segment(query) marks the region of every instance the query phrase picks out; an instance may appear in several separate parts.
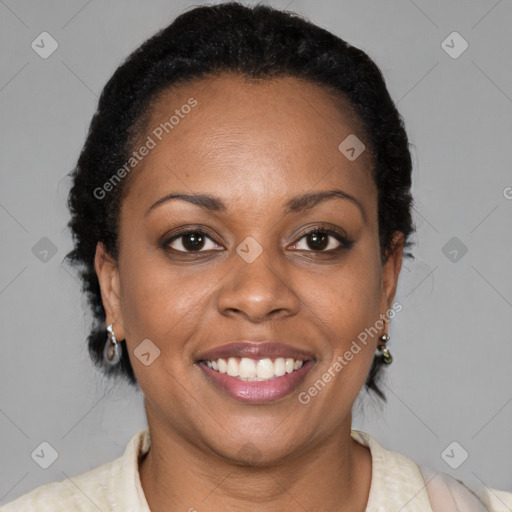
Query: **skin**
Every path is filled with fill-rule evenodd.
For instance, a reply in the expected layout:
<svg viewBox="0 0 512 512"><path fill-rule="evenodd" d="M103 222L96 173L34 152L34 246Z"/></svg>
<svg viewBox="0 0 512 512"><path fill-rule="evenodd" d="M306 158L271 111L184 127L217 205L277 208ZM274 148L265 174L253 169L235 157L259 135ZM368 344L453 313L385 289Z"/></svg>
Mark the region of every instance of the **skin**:
<svg viewBox="0 0 512 512"><path fill-rule="evenodd" d="M141 141L193 96L199 103L142 161L130 177L130 186L121 207L119 261L115 261L98 242L95 263L108 323L113 323L117 339L125 341L144 400L153 446L140 464L141 483L152 512L175 510L222 511L230 510L291 511L314 510L364 512L371 484L371 453L350 436L353 404L366 379L377 345L377 335L305 406L298 401L297 394L313 385L349 348L353 340L392 306L402 261L403 235L397 232L395 247L384 265L380 261L376 186L371 178L369 149L350 162L337 147L352 132L365 142L360 124L347 104L335 101L324 88L290 77L252 82L227 73L165 91L154 105ZM200 352L246 337L277 340L315 353L315 365L297 391L270 404L248 404L234 399L212 385L195 362ZM286 214L283 205L295 195L337 188L355 197L362 207L347 199L330 198L303 212ZM213 194L226 203L226 211L212 212L179 199L166 202L144 215L153 203L171 192ZM326 223L345 232L355 244L338 252L325 253L341 245L333 236L319 249L303 231ZM211 236L194 253L187 237L163 244L183 227L206 228ZM148 337L161 350L160 356L146 367L132 353ZM240 257L235 248L250 235L264 250L252 264Z"/></svg>

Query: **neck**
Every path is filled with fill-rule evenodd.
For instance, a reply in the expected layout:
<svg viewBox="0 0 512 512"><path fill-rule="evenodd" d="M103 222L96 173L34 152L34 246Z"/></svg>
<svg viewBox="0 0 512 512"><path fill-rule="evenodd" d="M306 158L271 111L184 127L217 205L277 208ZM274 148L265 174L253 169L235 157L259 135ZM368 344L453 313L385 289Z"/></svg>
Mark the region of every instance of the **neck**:
<svg viewBox="0 0 512 512"><path fill-rule="evenodd" d="M147 500L152 512L167 512L171 510L201 511L250 510L256 509L260 512L319 510L342 512L365 512L371 481L371 455L369 450L350 437L350 423L329 439L305 452L270 466L241 466L214 453L208 453L192 441L169 430L152 429L149 421L151 436L151 449L139 465L140 480Z"/></svg>

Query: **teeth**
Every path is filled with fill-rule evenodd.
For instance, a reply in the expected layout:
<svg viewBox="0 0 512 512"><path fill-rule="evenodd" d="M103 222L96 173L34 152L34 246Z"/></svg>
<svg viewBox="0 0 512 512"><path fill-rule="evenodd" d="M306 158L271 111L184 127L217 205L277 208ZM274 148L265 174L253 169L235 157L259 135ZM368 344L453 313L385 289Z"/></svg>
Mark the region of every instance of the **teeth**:
<svg viewBox="0 0 512 512"><path fill-rule="evenodd" d="M285 360L282 358L277 358L274 364L274 372L276 376L281 376L285 375L286 371L286 367Z"/></svg>
<svg viewBox="0 0 512 512"><path fill-rule="evenodd" d="M218 367L218 371L221 373L227 373L227 362L223 359L219 359L217 362ZM212 364L213 366L213 363Z"/></svg>
<svg viewBox="0 0 512 512"><path fill-rule="evenodd" d="M230 376L235 377L239 375L239 366L234 358L229 358L227 364L227 374Z"/></svg>
<svg viewBox="0 0 512 512"><path fill-rule="evenodd" d="M259 362L256 366L256 362L254 360L247 358L242 358L238 366L238 371L237 375L245 379L250 378L257 377L255 376L262 377L259 373L260 373L257 367L259 368ZM233 358L229 359L233 361ZM236 365L236 360L234 364Z"/></svg>
<svg viewBox="0 0 512 512"><path fill-rule="evenodd" d="M235 358L231 357L226 360L222 358L212 361L206 361L206 365L210 368L221 373L225 373L240 380L247 381L268 381L299 369L303 366L304 361L291 358L277 358L274 360L267 358L256 360L249 358Z"/></svg>
<svg viewBox="0 0 512 512"><path fill-rule="evenodd" d="M261 379L271 379L274 375L274 364L272 360L268 358L264 359L260 359L257 365L257 377Z"/></svg>

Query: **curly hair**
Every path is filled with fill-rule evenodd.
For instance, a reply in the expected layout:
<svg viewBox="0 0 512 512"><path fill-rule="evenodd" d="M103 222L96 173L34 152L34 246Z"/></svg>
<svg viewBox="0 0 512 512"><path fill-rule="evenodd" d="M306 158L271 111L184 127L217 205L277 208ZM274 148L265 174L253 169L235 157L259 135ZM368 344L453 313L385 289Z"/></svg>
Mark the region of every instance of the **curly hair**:
<svg viewBox="0 0 512 512"><path fill-rule="evenodd" d="M75 168L68 174L73 180L67 203L72 217L68 223L72 234L74 247L65 257L66 262L76 267L94 317L87 341L89 353L93 361L108 376L124 376L131 384L138 385L127 351L123 350L121 361L116 367L106 367L103 363L103 351L107 337L105 322L106 317L94 264L96 244L101 241L110 255L116 260L119 254L118 239L120 206L127 193L128 179L117 185L106 200L96 197L94 191L103 186L130 157L154 100L169 87L189 83L200 78L229 72L254 79L291 76L322 86L325 90L348 104L360 122L372 159L371 174L378 191L378 218L381 259L384 264L394 245L394 231L404 233L404 256L414 257L407 250L411 244L409 237L415 230L412 219L411 173L412 163L408 140L403 121L388 92L381 71L366 53L295 13L276 9L266 5L246 6L238 2L228 2L220 4L199 6L180 15L168 26L152 36L122 62L103 89L84 144ZM379 385L383 360L376 354L365 383L365 388L386 402L386 398Z"/></svg>

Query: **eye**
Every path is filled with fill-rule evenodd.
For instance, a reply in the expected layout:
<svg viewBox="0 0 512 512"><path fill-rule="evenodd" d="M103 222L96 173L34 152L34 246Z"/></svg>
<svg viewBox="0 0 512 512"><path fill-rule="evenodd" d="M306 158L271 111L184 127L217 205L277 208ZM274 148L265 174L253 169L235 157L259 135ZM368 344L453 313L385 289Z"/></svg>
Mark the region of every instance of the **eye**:
<svg viewBox="0 0 512 512"><path fill-rule="evenodd" d="M197 229L188 229L190 230L183 231L175 235L165 243L165 246L170 248L175 251L180 252L202 252L210 250L220 250L215 248L215 247L219 247L205 231ZM212 247L208 247L208 240L214 246ZM171 247L174 243L175 247ZM204 251L200 250L204 248ZM207 246L205 250L205 245Z"/></svg>
<svg viewBox="0 0 512 512"><path fill-rule="evenodd" d="M351 248L354 243L354 241L348 239L344 233L330 228L315 227L302 235L292 248L296 250L304 250L309 252L326 253L334 253L342 250ZM182 253L205 252L213 250L215 251L224 250L220 246L216 244L208 232L201 229L189 229L179 232L172 237L163 245L173 251ZM302 242L303 247L300 246Z"/></svg>
<svg viewBox="0 0 512 512"><path fill-rule="evenodd" d="M298 250L303 250L317 252L331 253L339 251L343 249L348 249L352 246L354 242L341 233L329 228L317 227L303 234L299 241L295 243L293 247ZM304 245L307 247L300 247L300 241L304 239L305 241Z"/></svg>

